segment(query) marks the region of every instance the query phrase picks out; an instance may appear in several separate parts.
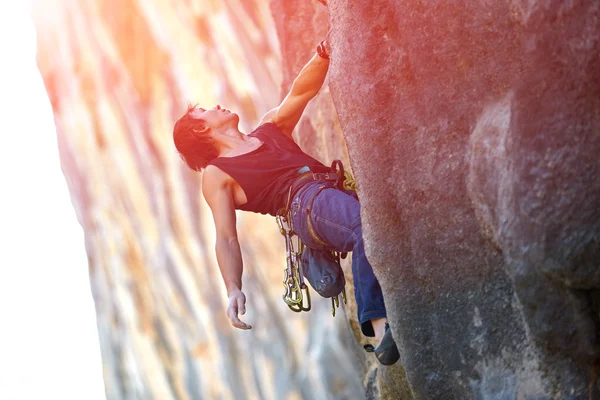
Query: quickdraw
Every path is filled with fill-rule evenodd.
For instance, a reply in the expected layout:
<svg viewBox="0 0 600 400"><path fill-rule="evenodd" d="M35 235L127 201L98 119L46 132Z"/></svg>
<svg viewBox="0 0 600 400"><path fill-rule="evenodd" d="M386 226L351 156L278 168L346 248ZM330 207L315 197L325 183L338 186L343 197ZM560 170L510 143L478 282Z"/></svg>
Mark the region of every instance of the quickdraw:
<svg viewBox="0 0 600 400"><path fill-rule="evenodd" d="M311 301L309 289L304 280L304 275L302 269L302 262L301 257L302 243L298 240L299 245L298 248L299 252L295 251L292 239L294 232L291 225L289 212L282 209L278 213L276 217L280 232L284 236L286 245L286 266L283 284L285 290L283 295L283 299L290 309L295 312L311 311Z"/></svg>
<svg viewBox="0 0 600 400"><path fill-rule="evenodd" d="M331 298L332 304L332 309L331 309L333 317L335 317L336 313L336 308L339 308L339 296L336 296ZM346 289L345 286L341 294L341 295L343 302L344 305L348 304L347 303Z"/></svg>
<svg viewBox="0 0 600 400"><path fill-rule="evenodd" d="M303 265L301 256L304 245L297 237L298 247L298 251L295 251L292 238L295 234L291 225L291 221L289 213L282 209L277 214L276 218L280 232L285 237L286 249L286 267L283 281L284 291L282 298L291 310L298 313L310 311L312 307L310 293L309 289L304 280ZM332 306L331 310L334 318L336 314L336 308L339 308L340 302L339 298L341 295L344 306L347 302L347 298L345 286L340 296L331 297Z"/></svg>

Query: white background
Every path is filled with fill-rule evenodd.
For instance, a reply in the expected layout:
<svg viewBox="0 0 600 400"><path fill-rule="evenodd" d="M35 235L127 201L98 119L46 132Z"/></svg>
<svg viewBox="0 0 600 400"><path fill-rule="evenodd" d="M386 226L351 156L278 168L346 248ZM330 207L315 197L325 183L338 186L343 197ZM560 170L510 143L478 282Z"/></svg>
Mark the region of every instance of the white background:
<svg viewBox="0 0 600 400"><path fill-rule="evenodd" d="M90 288L82 228L77 222L64 177L61 171L51 106L35 61L35 31L25 3L16 1L0 0L0 400L27 399L95 400L105 398L95 313Z"/></svg>

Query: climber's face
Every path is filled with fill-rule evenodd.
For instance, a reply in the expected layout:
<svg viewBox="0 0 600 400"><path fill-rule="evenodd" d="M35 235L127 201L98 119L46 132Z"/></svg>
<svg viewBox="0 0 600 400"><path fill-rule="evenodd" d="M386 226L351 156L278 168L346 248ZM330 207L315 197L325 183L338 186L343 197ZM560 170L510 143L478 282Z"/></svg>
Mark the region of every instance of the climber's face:
<svg viewBox="0 0 600 400"><path fill-rule="evenodd" d="M199 107L197 107L189 113L192 118L204 120L209 127L216 130L224 128L237 128L239 121L239 116L235 113L223 108L219 105L217 105L210 109L206 109Z"/></svg>

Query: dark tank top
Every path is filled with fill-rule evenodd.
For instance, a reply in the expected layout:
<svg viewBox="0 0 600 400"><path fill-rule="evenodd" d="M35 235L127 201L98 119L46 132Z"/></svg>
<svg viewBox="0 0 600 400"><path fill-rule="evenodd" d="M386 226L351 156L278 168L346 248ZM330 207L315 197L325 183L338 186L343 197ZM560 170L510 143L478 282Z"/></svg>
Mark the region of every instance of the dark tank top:
<svg viewBox="0 0 600 400"><path fill-rule="evenodd" d="M218 157L209 163L219 168L228 174L239 184L246 194L247 203L235 208L242 210L265 214L276 215L277 211L285 205L287 193L291 184L299 175L298 170L307 165L314 172L324 172L329 170L323 164L304 153L294 141L286 135L273 123L267 123L258 127L247 136L259 138L263 143L260 147L248 153L233 157Z"/></svg>

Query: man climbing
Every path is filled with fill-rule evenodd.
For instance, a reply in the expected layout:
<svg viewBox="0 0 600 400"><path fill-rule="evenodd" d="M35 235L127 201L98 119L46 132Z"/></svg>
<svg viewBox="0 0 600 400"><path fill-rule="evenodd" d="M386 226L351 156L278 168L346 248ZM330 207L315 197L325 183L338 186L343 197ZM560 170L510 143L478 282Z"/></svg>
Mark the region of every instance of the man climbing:
<svg viewBox="0 0 600 400"><path fill-rule="evenodd" d="M399 355L388 324L381 288L366 257L363 244L359 202L352 196L334 187L321 188L323 179L327 181L329 169L303 152L292 138L292 133L307 104L319 92L328 71L329 57L327 42L323 40L317 48L317 52L296 77L290 91L279 106L266 113L255 130L247 136L238 130L239 116L218 105L210 109L191 107L175 124L173 134L174 143L183 160L192 170L203 171L202 192L212 212L216 228L216 256L229 299L227 315L233 326L240 329L252 329L238 317L245 314L246 298L242 290L243 262L236 229L236 209L274 215L283 207L290 207L291 222L298 237L307 247L344 252L352 251L352 269L359 321L363 335L376 338L380 342L375 352L379 361L386 366L398 361ZM286 203L292 189L290 205Z"/></svg>

